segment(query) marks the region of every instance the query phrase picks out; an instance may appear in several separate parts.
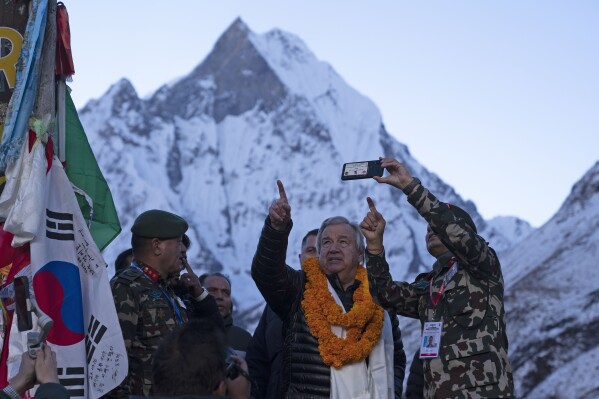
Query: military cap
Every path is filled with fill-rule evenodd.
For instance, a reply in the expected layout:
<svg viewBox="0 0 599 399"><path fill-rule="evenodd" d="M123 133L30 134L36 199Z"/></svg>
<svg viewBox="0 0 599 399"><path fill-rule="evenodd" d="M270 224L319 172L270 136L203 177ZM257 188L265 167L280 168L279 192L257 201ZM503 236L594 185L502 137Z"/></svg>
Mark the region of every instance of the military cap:
<svg viewBox="0 0 599 399"><path fill-rule="evenodd" d="M464 219L464 220L468 226L469 225L474 232L477 233L477 229L475 224L471 216L466 211L459 207L455 205L451 204L447 204L447 205L456 217L459 218Z"/></svg>
<svg viewBox="0 0 599 399"><path fill-rule="evenodd" d="M131 228L131 232L138 236L149 238L169 239L181 236L188 230L188 223L181 217L172 213L161 210L152 209L141 213L135 220Z"/></svg>

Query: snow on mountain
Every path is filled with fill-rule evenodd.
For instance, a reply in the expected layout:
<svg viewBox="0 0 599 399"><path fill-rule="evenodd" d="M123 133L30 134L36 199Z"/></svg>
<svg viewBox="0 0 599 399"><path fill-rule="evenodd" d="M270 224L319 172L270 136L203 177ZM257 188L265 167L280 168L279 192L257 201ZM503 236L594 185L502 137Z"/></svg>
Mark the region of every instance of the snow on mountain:
<svg viewBox="0 0 599 399"><path fill-rule="evenodd" d="M531 398L595 398L599 397L599 316L599 269L596 265L599 254L599 161L573 187L571 193L559 210L547 223L514 246L502 259L506 288L506 307L508 318L509 351L519 396Z"/></svg>
<svg viewBox="0 0 599 399"><path fill-rule="evenodd" d="M100 98L89 102L80 112L81 119L106 178L110 184L124 230L103 253L110 266L118 253L129 247L131 225L137 214L152 207L176 212L189 221L192 244L188 255L196 271L223 271L232 277L238 322L253 327L264 303L248 273L269 203L277 196L276 179L283 180L291 204L294 227L289 240L288 263L296 268L301 237L309 230L318 227L324 218L340 214L359 222L368 210L365 198L371 196L387 220L387 254L396 279L410 279L433 263L423 244L426 226L400 192L370 180L340 181L342 163L375 159L382 155L397 157L441 199L459 205L471 213L481 232L498 251L506 250L528 232L517 218L502 224L487 223L478 213L473 202L462 199L454 190L412 157L407 148L386 131L379 111L372 101L355 91L327 64L317 59L296 36L277 30L260 35L254 33L239 18L221 36L208 56L190 74L165 85L148 97L141 100L130 82L124 79L116 83Z"/></svg>
<svg viewBox="0 0 599 399"><path fill-rule="evenodd" d="M499 232L503 236L502 238L512 243L517 243L526 237L535 230L528 222L513 216L497 216L487 222L493 229L490 236L485 236L488 241L495 242L495 232ZM498 251L501 256L503 251Z"/></svg>

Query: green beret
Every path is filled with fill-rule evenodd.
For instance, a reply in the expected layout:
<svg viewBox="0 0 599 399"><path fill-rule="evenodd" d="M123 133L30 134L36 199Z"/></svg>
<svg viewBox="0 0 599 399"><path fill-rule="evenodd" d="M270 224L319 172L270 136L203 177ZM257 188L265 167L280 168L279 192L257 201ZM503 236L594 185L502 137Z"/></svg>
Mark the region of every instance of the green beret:
<svg viewBox="0 0 599 399"><path fill-rule="evenodd" d="M154 209L142 213L136 218L131 228L131 232L138 236L149 238L169 239L182 236L188 230L188 224L184 219L179 216L169 212Z"/></svg>

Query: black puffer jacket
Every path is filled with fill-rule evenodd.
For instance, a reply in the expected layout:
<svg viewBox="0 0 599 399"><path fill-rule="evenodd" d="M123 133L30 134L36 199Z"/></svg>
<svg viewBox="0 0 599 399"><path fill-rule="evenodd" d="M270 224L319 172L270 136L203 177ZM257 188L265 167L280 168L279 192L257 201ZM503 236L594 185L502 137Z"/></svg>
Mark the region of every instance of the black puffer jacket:
<svg viewBox="0 0 599 399"><path fill-rule="evenodd" d="M330 367L325 365L318 350L318 342L311 333L306 323L303 311L300 305L303 298L305 275L302 271L294 270L285 264L285 257L287 249L287 239L292 226L291 222L287 231L279 232L270 227L270 221L267 217L252 264L252 276L257 286L268 304L283 321L285 334L284 343L282 393L288 398L330 398ZM390 315L393 324L395 393L396 398L401 398L406 359L396 316ZM353 293L359 285L359 281L344 291L334 278L329 279L347 311L353 306Z"/></svg>
<svg viewBox="0 0 599 399"><path fill-rule="evenodd" d="M248 365L250 375L255 383L252 387L252 397L256 399L279 399L282 397L281 390L281 379L283 364L283 326L281 320L270 307L266 306L252 338L247 348L246 360Z"/></svg>
<svg viewBox="0 0 599 399"><path fill-rule="evenodd" d="M423 370L422 361L419 357L420 351L416 351L411 364L407 381L406 392L406 399L423 399L424 395L424 377Z"/></svg>

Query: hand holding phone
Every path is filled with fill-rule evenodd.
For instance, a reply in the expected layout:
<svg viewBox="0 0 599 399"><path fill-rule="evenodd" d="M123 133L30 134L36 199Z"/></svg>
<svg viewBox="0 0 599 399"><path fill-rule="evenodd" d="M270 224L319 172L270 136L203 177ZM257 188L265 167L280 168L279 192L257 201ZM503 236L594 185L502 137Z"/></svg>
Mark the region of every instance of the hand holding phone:
<svg viewBox="0 0 599 399"><path fill-rule="evenodd" d="M343 166L341 178L343 180L350 180L370 178L377 176L381 177L383 174L383 170L380 160L373 160L371 161L366 161L346 163Z"/></svg>

